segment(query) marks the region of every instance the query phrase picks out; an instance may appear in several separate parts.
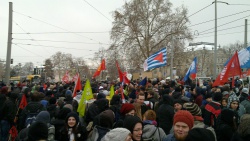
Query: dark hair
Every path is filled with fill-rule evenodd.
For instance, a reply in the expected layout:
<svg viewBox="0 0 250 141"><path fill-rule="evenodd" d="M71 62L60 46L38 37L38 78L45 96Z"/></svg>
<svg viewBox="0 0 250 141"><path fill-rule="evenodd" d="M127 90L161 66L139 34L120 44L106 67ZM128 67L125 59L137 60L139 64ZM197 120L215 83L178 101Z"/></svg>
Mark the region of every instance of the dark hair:
<svg viewBox="0 0 250 141"><path fill-rule="evenodd" d="M31 101L38 102L41 100L41 94L39 92L35 92L31 94Z"/></svg>

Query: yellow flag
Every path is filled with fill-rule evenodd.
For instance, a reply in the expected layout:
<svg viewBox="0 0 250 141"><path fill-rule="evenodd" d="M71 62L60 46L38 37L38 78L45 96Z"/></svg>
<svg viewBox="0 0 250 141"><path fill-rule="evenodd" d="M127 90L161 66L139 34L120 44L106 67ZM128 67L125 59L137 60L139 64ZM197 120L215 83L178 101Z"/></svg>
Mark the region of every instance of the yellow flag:
<svg viewBox="0 0 250 141"><path fill-rule="evenodd" d="M110 98L111 100L114 95L115 94L114 89L114 85L112 85L110 89Z"/></svg>
<svg viewBox="0 0 250 141"><path fill-rule="evenodd" d="M86 103L87 100L93 99L93 95L90 83L88 79L87 80L82 94L81 99L78 106L77 112L79 113L80 117L83 117L85 113Z"/></svg>

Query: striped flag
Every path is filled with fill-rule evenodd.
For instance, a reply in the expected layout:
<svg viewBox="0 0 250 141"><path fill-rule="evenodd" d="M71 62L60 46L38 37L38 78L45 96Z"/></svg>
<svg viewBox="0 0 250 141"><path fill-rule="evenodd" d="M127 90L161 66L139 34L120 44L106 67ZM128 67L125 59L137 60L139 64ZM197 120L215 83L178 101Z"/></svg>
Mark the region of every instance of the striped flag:
<svg viewBox="0 0 250 141"><path fill-rule="evenodd" d="M157 52L150 56L145 60L143 65L144 69L144 71L150 70L152 69L161 67L166 65L167 63L167 50L165 46L164 48L163 48Z"/></svg>

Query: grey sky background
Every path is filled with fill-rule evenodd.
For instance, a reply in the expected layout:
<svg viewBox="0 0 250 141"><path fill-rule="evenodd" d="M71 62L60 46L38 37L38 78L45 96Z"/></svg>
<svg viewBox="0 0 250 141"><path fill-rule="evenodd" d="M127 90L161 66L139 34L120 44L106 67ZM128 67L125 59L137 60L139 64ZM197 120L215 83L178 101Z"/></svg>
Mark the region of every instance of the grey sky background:
<svg viewBox="0 0 250 141"><path fill-rule="evenodd" d="M109 34L112 27L112 11L121 8L125 1L126 0L12 0L13 4L13 38L12 53L11 55L14 60L14 64L29 62L32 62L36 65L42 65L47 58L59 51L66 53L70 53L76 57L82 57L88 62L90 62L89 58L92 58L94 53L101 48L107 49L110 43ZM237 41L244 42L244 25L245 19L250 19L250 0L223 0L231 4L245 4L243 5L227 5L222 3L218 3L218 18L225 17L221 19L218 19L218 45L226 45ZM196 36L192 42L214 42L214 14L215 8L212 0L170 0L175 8L183 5L189 9L190 21L189 25L192 31ZM2 0L0 3L0 59L6 60L8 29L8 18L9 2L11 1ZM22 33L45 33L50 31L50 34L19 34ZM196 14L193 14L205 7L208 7ZM80 32L82 33L61 33L64 32ZM248 35L248 43L250 41L249 34ZM236 14L232 16L228 16L228 15ZM186 45L188 47L188 41Z"/></svg>

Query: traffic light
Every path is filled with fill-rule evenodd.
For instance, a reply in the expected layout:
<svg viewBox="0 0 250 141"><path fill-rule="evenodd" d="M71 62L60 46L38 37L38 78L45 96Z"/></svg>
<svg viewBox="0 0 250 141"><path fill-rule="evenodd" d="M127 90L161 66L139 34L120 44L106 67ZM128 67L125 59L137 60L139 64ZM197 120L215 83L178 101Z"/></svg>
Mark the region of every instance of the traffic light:
<svg viewBox="0 0 250 141"><path fill-rule="evenodd" d="M13 64L13 60L12 58L10 64Z"/></svg>

